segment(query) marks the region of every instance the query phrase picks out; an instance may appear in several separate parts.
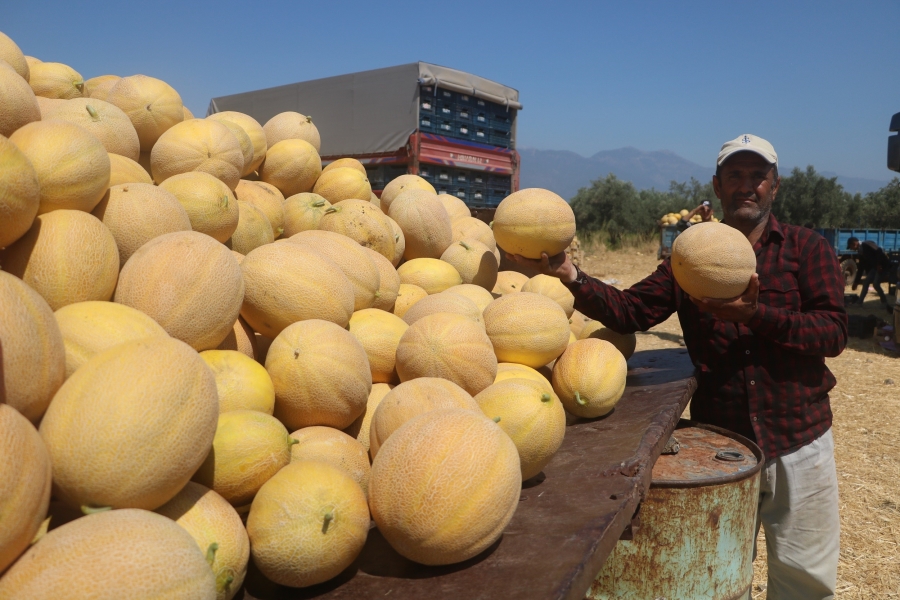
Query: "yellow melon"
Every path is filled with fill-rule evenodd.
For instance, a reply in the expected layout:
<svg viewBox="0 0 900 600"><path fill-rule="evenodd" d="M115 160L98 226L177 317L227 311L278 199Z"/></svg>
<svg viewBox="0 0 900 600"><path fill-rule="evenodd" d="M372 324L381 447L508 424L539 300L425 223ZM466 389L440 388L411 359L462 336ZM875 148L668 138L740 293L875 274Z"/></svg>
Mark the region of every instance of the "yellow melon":
<svg viewBox="0 0 900 600"><path fill-rule="evenodd" d="M227 126L219 122L202 119L194 119L175 124L161 135L151 151L151 174L158 184L175 175L195 171L209 173L223 182L233 191L237 185L243 170L244 157L238 140Z"/></svg>
<svg viewBox="0 0 900 600"><path fill-rule="evenodd" d="M401 381L407 381L420 377L441 377L456 383L472 395L476 394L493 382L497 371L497 358L482 325L465 316L451 313L439 313L423 317L410 326L399 342L396 355L396 368Z"/></svg>
<svg viewBox="0 0 900 600"><path fill-rule="evenodd" d="M422 189L408 189L398 194L390 206L388 215L396 222L404 234L405 246L403 257L407 260L419 258L439 258L452 242L452 232L449 215L435 194Z"/></svg>
<svg viewBox="0 0 900 600"><path fill-rule="evenodd" d="M35 96L35 99L42 114L46 111L52 111L56 105L60 104L65 102L65 100L57 99L53 99L47 98L40 96Z"/></svg>
<svg viewBox="0 0 900 600"><path fill-rule="evenodd" d="M441 256L440 259L454 266L460 274L464 284L474 284L488 290L493 289L496 284L499 264L492 250L481 242L473 239L463 239L450 245Z"/></svg>
<svg viewBox="0 0 900 600"><path fill-rule="evenodd" d="M183 106L183 110L184 118L183 120L189 120L195 118L196 118L192 112L185 106Z"/></svg>
<svg viewBox="0 0 900 600"><path fill-rule="evenodd" d="M0 136L10 136L14 131L27 124L41 119L41 111L33 91L26 81L8 65L0 59Z"/></svg>
<svg viewBox="0 0 900 600"><path fill-rule="evenodd" d="M556 394L547 390L545 383L529 379L517 379L513 378L493 384L475 396L475 400L485 415L499 424L516 445L519 455L523 480L529 479L541 472L562 444L566 426L565 409Z"/></svg>
<svg viewBox="0 0 900 600"><path fill-rule="evenodd" d="M86 98L75 98L53 105L51 109L42 112L42 120L61 120L78 125L96 137L103 145L109 153L121 155L136 161L139 157L140 147L137 133L127 115L116 106L98 99Z"/></svg>
<svg viewBox="0 0 900 600"><path fill-rule="evenodd" d="M355 311L350 320L349 325L350 333L359 341L367 355L373 383L399 383L399 378L396 371L396 353L399 342L409 326L404 320L388 312L373 308Z"/></svg>
<svg viewBox="0 0 900 600"><path fill-rule="evenodd" d="M350 199L343 201L326 209L319 223L318 229L342 234L354 240L361 245L375 250L390 260L394 257L395 240L389 223L379 209L367 201Z"/></svg>
<svg viewBox="0 0 900 600"><path fill-rule="evenodd" d="M243 261L245 257L245 255L238 252L234 250L232 250L232 254L238 262L238 264L242 264Z"/></svg>
<svg viewBox="0 0 900 600"><path fill-rule="evenodd" d="M440 200L451 219L451 223L458 219L471 217L471 211L465 203L457 197L441 193L443 194L438 194L438 199Z"/></svg>
<svg viewBox="0 0 900 600"><path fill-rule="evenodd" d="M401 283L399 287L392 313L401 318L405 316L406 312L416 303L429 295L424 289L416 285Z"/></svg>
<svg viewBox="0 0 900 600"><path fill-rule="evenodd" d="M140 310L158 322L169 335L185 342L198 351L216 348L232 330L241 308L244 290L241 268L228 249L208 236L195 232L175 232L152 239L135 252L122 269L114 301Z"/></svg>
<svg viewBox="0 0 900 600"><path fill-rule="evenodd" d="M485 288L478 285L470 284L461 284L447 289L441 293L456 294L465 297L475 303L481 313L495 298L493 294Z"/></svg>
<svg viewBox="0 0 900 600"><path fill-rule="evenodd" d="M251 204L263 211L272 227L274 238L278 239L283 233L285 212L283 206L285 201L284 197L278 189L264 182L243 180L238 182L234 192L237 199Z"/></svg>
<svg viewBox="0 0 900 600"><path fill-rule="evenodd" d="M473 239L481 242L494 251L497 247L493 232L488 224L478 219L473 217L462 217L452 222L451 226L452 230L452 241L457 242L466 239Z"/></svg>
<svg viewBox="0 0 900 600"><path fill-rule="evenodd" d="M365 413L359 417L348 427L342 430L359 441L368 453L370 444L369 439L371 421L375 411L380 403L386 395L394 386L383 383L373 383L372 389L368 397L366 409Z"/></svg>
<svg viewBox="0 0 900 600"><path fill-rule="evenodd" d="M260 363L264 365L267 357L268 351L271 346L273 339L254 332L256 351L255 359Z"/></svg>
<svg viewBox="0 0 900 600"><path fill-rule="evenodd" d="M105 100L119 107L128 115L138 134L142 152L150 152L162 134L176 124L184 120L183 104L180 95L170 86L161 80L143 75L135 75L119 79L109 91Z"/></svg>
<svg viewBox="0 0 900 600"><path fill-rule="evenodd" d="M425 190L433 194L436 194L434 187L419 175L401 175L389 182L385 187L380 196L380 206L386 213L389 212L390 206L393 201L398 194L405 190L412 189L418 189Z"/></svg>
<svg viewBox="0 0 900 600"><path fill-rule="evenodd" d="M166 331L150 317L135 309L113 302L87 301L67 305L56 311L54 315L63 337L66 360L66 379L94 356L121 343L155 337L168 337Z"/></svg>
<svg viewBox="0 0 900 600"><path fill-rule="evenodd" d="M233 250L245 255L256 248L274 241L274 236L271 224L263 211L250 203L238 201L239 217L237 228L230 238L226 241L226 245Z"/></svg>
<svg viewBox="0 0 900 600"><path fill-rule="evenodd" d="M266 135L267 143L270 148L281 141L293 139L305 141L315 148L316 152L320 151L321 139L317 128L310 117L293 111L286 111L278 114L269 119L263 127Z"/></svg>
<svg viewBox="0 0 900 600"><path fill-rule="evenodd" d="M318 426L312 426L295 431L290 436L299 442L291 447L291 462L312 460L325 462L342 469L359 485L365 495L367 494L370 469L368 452L358 440L343 432L330 427Z"/></svg>
<svg viewBox="0 0 900 600"><path fill-rule="evenodd" d="M569 319L570 325L570 329L578 338L585 327L590 320L576 309Z"/></svg>
<svg viewBox="0 0 900 600"><path fill-rule="evenodd" d="M441 260L432 258L418 258L406 262L397 269L402 283L417 285L423 289L429 294L439 293L449 288L464 283L458 271L450 264Z"/></svg>
<svg viewBox="0 0 900 600"><path fill-rule="evenodd" d="M200 600L216 600L215 577L201 550L188 532L169 518L145 510L127 509L102 512L83 517L50 532L28 550L23 556L0 580L0 597L36 600L50 600L56 598L127 598L131 600L149 600L157 598L190 598Z"/></svg>
<svg viewBox="0 0 900 600"><path fill-rule="evenodd" d="M3 166L4 171L0 181L0 249L8 246L24 235L30 228L37 214L40 204L40 190L38 176L27 157L11 142L0 135L0 162Z"/></svg>
<svg viewBox="0 0 900 600"><path fill-rule="evenodd" d="M259 168L259 179L276 187L286 197L305 192L311 192L322 171L321 160L315 148L306 141L298 139L287 139L275 144L269 144L265 159Z"/></svg>
<svg viewBox="0 0 900 600"><path fill-rule="evenodd" d="M686 230L678 236L673 244L671 261L672 271L677 283L687 295L698 299L707 298L725 299L740 296L747 288L752 275L756 272L757 260L751 244L744 234L728 225L716 223L702 223Z"/></svg>
<svg viewBox="0 0 900 600"><path fill-rule="evenodd" d="M341 167L324 170L314 185L313 192L327 199L332 205L344 200L353 199L368 201L372 192L366 173L350 167Z"/></svg>
<svg viewBox="0 0 900 600"><path fill-rule="evenodd" d="M311 230L302 232L290 237L289 241L302 245L330 260L341 269L354 288L354 310L357 311L372 307L380 285L380 273L364 247L347 237L330 231Z"/></svg>
<svg viewBox="0 0 900 600"><path fill-rule="evenodd" d="M516 363L498 363L498 369L494 384L510 379L528 379L539 383L547 390L552 392L553 388L548 378L538 371L528 366Z"/></svg>
<svg viewBox="0 0 900 600"><path fill-rule="evenodd" d="M152 184L153 180L150 176L139 163L126 157L116 154L108 154L110 160L111 168L109 187L122 184L133 183L139 183Z"/></svg>
<svg viewBox="0 0 900 600"><path fill-rule="evenodd" d="M0 528L0 572L4 571L28 547L47 515L51 486L51 466L49 454L34 426L21 414L10 405L0 404L0 453L4 458L0 463L0 512L4 517L4 527Z"/></svg>
<svg viewBox="0 0 900 600"><path fill-rule="evenodd" d="M15 42L4 33L0 32L0 61L4 61L14 69L19 76L28 82L30 75L29 63L21 50Z"/></svg>
<svg viewBox="0 0 900 600"><path fill-rule="evenodd" d="M504 295L497 299L488 306L483 313L485 329L492 343L498 359L503 362L515 362L536 368L545 365L556 358L565 351L568 344L570 331L565 313L557 303L543 295L527 292Z"/></svg>
<svg viewBox="0 0 900 600"><path fill-rule="evenodd" d="M115 75L101 75L84 81L84 87L83 96L89 98L96 98L104 101L112 87L122 78Z"/></svg>
<svg viewBox="0 0 900 600"><path fill-rule="evenodd" d="M521 291L537 293L545 296L557 302L560 306L565 311L567 319L571 317L574 312L574 296L561 282L558 278L541 274L537 274L522 285Z"/></svg>
<svg viewBox="0 0 900 600"><path fill-rule="evenodd" d="M341 158L333 161L323 168L323 173L330 170L341 168L350 168L356 170L367 177L369 177L364 165L357 159L347 157L349 158Z"/></svg>
<svg viewBox="0 0 900 600"><path fill-rule="evenodd" d="M552 381L553 387L567 411L576 416L586 418L600 417L611 411L623 394L626 385L627 365L625 358L609 341L595 339L584 339L576 342L567 348L566 352L557 360L553 368Z"/></svg>
<svg viewBox="0 0 900 600"><path fill-rule="evenodd" d="M2 346L6 402L34 423L38 422L55 394L65 379L66 363L65 350L62 336L51 309L42 297L20 279L0 270L0 305L3 309L0 313L0 342Z"/></svg>
<svg viewBox="0 0 900 600"><path fill-rule="evenodd" d="M505 295L520 292L529 279L527 275L514 271L499 271L496 283L491 292L499 295Z"/></svg>
<svg viewBox="0 0 900 600"><path fill-rule="evenodd" d="M258 121L246 114L234 111L222 111L224 112L214 113L206 118L221 121L228 121L240 126L249 137L253 148L253 159L249 164L245 164L244 176L257 170L265 158L268 145L265 132Z"/></svg>
<svg viewBox="0 0 900 600"><path fill-rule="evenodd" d="M365 544L370 524L369 514L365 495L357 483L342 469L320 461L298 461L287 466L264 485L254 501L247 520L247 529L254 563L268 579L284 586L306 587L332 579L353 563Z"/></svg>
<svg viewBox="0 0 900 600"><path fill-rule="evenodd" d="M83 97L84 79L79 73L67 65L53 62L43 62L30 69L28 82L36 95L54 99L66 99Z"/></svg>
<svg viewBox="0 0 900 600"><path fill-rule="evenodd" d="M252 141L244 129L235 123L225 120L216 121L227 127L235 137L240 147L243 159L242 163L241 176L247 176L253 173L252 164L254 157L254 151Z"/></svg>
<svg viewBox="0 0 900 600"><path fill-rule="evenodd" d="M223 243L231 237L237 228L239 220L239 208L231 190L226 184L212 175L202 172L189 172L172 176L158 186L175 196L187 212L193 230L207 235Z"/></svg>
<svg viewBox="0 0 900 600"><path fill-rule="evenodd" d="M32 65L41 63L42 61L36 57L25 55L24 58L29 67L29 70Z"/></svg>
<svg viewBox="0 0 900 600"><path fill-rule="evenodd" d="M340 429L347 427L364 412L372 383L372 377L365 349L351 333L334 323L317 319L310 319L290 325L274 339L266 357L265 366L275 386L275 415L292 430L314 425L325 425Z"/></svg>
<svg viewBox="0 0 900 600"><path fill-rule="evenodd" d="M119 267L119 258L115 239L108 229L94 216L78 210L57 210L38 216L27 233L0 253L3 270L20 278L42 296L54 311L66 305L87 300L110 300L116 287Z"/></svg>
<svg viewBox="0 0 900 600"><path fill-rule="evenodd" d="M200 356L210 369L215 377L219 402L219 414L234 410L254 410L271 415L274 411L275 392L273 383L264 367L253 359L238 351L217 349L201 352Z"/></svg>
<svg viewBox="0 0 900 600"><path fill-rule="evenodd" d="M171 500L154 511L173 520L190 534L206 557L215 576L217 600L230 600L238 593L246 575L250 551L249 538L240 516L230 504L218 493L195 482L190 482Z"/></svg>
<svg viewBox="0 0 900 600"><path fill-rule="evenodd" d="M636 348L636 337L634 333L622 334L616 332L604 326L598 321L592 321L585 325L577 339L586 339L591 338L605 340L613 344L622 354L626 360L632 356Z"/></svg>
<svg viewBox="0 0 900 600"><path fill-rule="evenodd" d="M372 516L382 534L396 551L408 559L427 565L438 565L456 563L476 556L499 538L517 508L521 485L521 473L517 449L507 434L492 420L475 412L457 408L432 411L410 421L387 441L373 462L369 500Z"/></svg>
<svg viewBox="0 0 900 600"><path fill-rule="evenodd" d="M574 213L566 201L552 192L538 188L529 188L514 193L504 199L496 209L492 229L498 246L507 252L534 259L540 259L543 252L553 256L562 252L571 244L576 228Z"/></svg>
<svg viewBox="0 0 900 600"><path fill-rule="evenodd" d="M232 410L219 415L211 450L205 460L193 476L192 480L214 490L233 506L242 507L250 503L262 485L290 461L290 449L294 442L284 425L271 415L255 410Z"/></svg>
<svg viewBox="0 0 900 600"><path fill-rule="evenodd" d="M53 466L54 496L72 506L156 509L176 495L205 459L215 434L218 409L214 377L194 350L180 341L160 336L120 344L94 356L78 369L57 392L40 425L40 433L50 453Z"/></svg>
<svg viewBox="0 0 900 600"><path fill-rule="evenodd" d="M163 234L181 231L191 231L191 223L187 213L176 197L166 190L148 183L131 183L112 186L107 194L91 213L96 217L109 229L117 245L120 268L145 243Z"/></svg>
<svg viewBox="0 0 900 600"><path fill-rule="evenodd" d="M353 286L338 266L317 252L287 240L280 240L255 249L248 254L240 266L246 286L241 314L254 330L272 339L291 324L307 319L322 319L336 323L343 328L347 325L353 310L355 296Z"/></svg>
<svg viewBox="0 0 900 600"><path fill-rule="evenodd" d="M12 134L9 139L22 151L32 164L38 177L41 195L39 214L58 209L92 210L102 198L108 187L110 175L110 161L106 150L98 139L77 125L61 121L39 121L25 125Z"/></svg>
<svg viewBox="0 0 900 600"><path fill-rule="evenodd" d="M283 204L284 216L283 237L288 238L302 231L318 229L319 222L327 209L331 206L329 202L317 194L309 193L300 193L286 198Z"/></svg>
<svg viewBox="0 0 900 600"><path fill-rule="evenodd" d="M396 221L385 215L385 219L390 226L393 233L395 248L393 258L391 260L392 265L396 268L403 259L403 255L405 252L406 244L405 237L402 230L396 222Z"/></svg>
<svg viewBox="0 0 900 600"><path fill-rule="evenodd" d="M403 383L390 390L378 404L371 418L369 436L370 455L374 458L385 441L406 422L419 415L429 411L446 408L460 408L471 411L480 412L478 405L470 394L458 385L446 379L433 377L421 377Z"/></svg>
<svg viewBox="0 0 900 600"><path fill-rule="evenodd" d="M401 283L399 275L389 260L380 254L370 248L362 247L379 271L380 279L379 287L375 294L375 298L371 308L392 312L398 296Z"/></svg>
<svg viewBox="0 0 900 600"><path fill-rule="evenodd" d="M255 333L240 316L235 322L233 329L216 349L219 350L234 350L242 353L250 358L255 359L257 353ZM243 257L242 255L238 260L239 264Z"/></svg>
<svg viewBox="0 0 900 600"><path fill-rule="evenodd" d="M453 294L448 291L430 295L419 301L404 314L403 320L410 325L427 316L442 313L450 313L464 316L483 327L482 311L473 301L466 297L458 294Z"/></svg>

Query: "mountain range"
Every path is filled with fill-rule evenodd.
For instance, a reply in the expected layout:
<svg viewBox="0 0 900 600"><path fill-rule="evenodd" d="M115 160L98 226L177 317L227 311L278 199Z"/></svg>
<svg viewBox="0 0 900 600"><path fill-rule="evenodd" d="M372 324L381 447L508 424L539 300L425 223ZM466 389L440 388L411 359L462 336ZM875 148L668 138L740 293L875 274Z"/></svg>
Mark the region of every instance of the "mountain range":
<svg viewBox="0 0 900 600"><path fill-rule="evenodd" d="M590 186L591 182L613 173L620 179L630 181L638 189L648 189L667 190L671 181L686 182L692 177L702 182L709 181L714 173L714 168L705 167L683 158L668 150L654 151L643 151L630 146L620 149L601 151L587 158L574 152L562 150L543 150L531 148L519 148L521 159L520 188L538 187L552 190L567 199L571 199L580 188ZM849 193L867 193L882 188L888 181L838 176L838 180ZM835 177L836 173L822 172L825 177Z"/></svg>

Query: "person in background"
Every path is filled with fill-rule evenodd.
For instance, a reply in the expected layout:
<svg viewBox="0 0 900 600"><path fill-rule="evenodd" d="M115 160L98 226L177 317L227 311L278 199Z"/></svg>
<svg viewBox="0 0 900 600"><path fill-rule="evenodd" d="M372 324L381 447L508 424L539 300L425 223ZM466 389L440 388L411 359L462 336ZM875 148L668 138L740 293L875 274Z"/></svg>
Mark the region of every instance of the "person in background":
<svg viewBox="0 0 900 600"><path fill-rule="evenodd" d="M713 210L709 201L703 201L702 203L680 219L676 224L676 226L680 232L685 230L692 225L691 219L698 214L701 216L701 222L710 222L713 215Z"/></svg>
<svg viewBox="0 0 900 600"><path fill-rule="evenodd" d="M851 289L855 291L864 275L865 279L858 303L862 304L867 294L870 283L889 312L893 311L881 286L882 277L886 275L891 266L891 261L884 251L874 241L868 240L861 243L857 237L849 237L847 246L848 250L857 251L859 255L859 267Z"/></svg>
<svg viewBox="0 0 900 600"><path fill-rule="evenodd" d="M806 228L780 223L771 212L780 184L776 151L767 140L747 134L725 143L719 152L713 186L723 208L724 224L744 233L757 255L757 268L742 296L723 300L688 297L675 281L670 259L664 260L653 274L623 291L588 276L570 262L565 253L534 260L507 253L509 259L560 279L575 297L575 309L620 333L646 331L677 313L690 357L696 368L698 387L691 400L692 419L719 426L755 440L765 453L766 467L761 471L757 527L761 523L766 533L769 600L832 600L837 582L840 520L829 391L837 384L824 359L840 355L848 341L848 320L843 300L844 282L835 251L820 234Z"/></svg>

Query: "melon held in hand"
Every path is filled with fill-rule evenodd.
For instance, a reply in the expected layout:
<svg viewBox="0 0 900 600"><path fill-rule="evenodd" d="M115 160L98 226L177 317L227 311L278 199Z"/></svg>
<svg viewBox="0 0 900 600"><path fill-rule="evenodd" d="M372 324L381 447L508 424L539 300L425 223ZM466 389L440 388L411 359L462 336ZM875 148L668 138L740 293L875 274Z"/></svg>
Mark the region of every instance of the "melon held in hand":
<svg viewBox="0 0 900 600"><path fill-rule="evenodd" d="M564 199L552 192L538 188L528 188L514 193L504 199L497 207L492 228L498 246L507 252L532 259L541 259L541 252L553 256L564 251L573 240L576 230L575 216L570 206Z"/></svg>
<svg viewBox="0 0 900 600"><path fill-rule="evenodd" d="M747 288L752 275L756 270L756 256L752 246L744 234L732 227L718 223L702 223L691 227L679 235L673 244L671 260L672 271L679 286L691 297L699 299L705 298L726 299L740 296Z"/></svg>

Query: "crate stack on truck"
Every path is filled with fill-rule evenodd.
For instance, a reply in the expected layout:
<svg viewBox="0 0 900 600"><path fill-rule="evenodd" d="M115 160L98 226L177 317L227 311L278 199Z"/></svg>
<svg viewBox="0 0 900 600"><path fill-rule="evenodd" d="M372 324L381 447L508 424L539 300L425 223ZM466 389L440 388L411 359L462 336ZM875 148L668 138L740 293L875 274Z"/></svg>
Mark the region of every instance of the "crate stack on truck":
<svg viewBox="0 0 900 600"><path fill-rule="evenodd" d="M321 153L323 164L344 157L356 158L365 165L373 191L378 195L387 183L403 173L417 174L433 184L436 190L460 198L476 213L490 211L519 186L519 156L515 149L516 117L522 106L516 89L468 73L424 62L409 64L314 80L216 98L211 101L208 114L230 110L247 113L263 124L280 112L293 111L310 116L323 135Z"/></svg>

